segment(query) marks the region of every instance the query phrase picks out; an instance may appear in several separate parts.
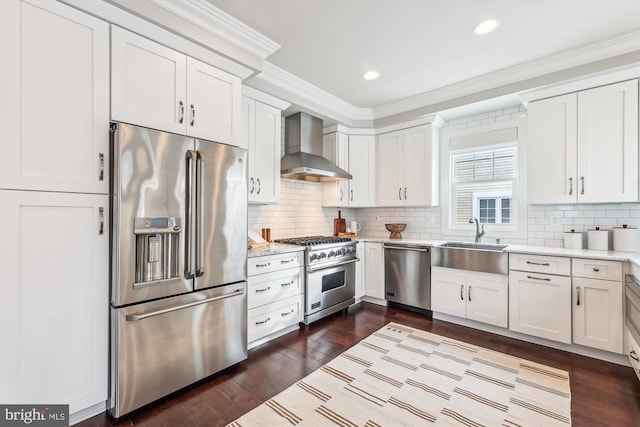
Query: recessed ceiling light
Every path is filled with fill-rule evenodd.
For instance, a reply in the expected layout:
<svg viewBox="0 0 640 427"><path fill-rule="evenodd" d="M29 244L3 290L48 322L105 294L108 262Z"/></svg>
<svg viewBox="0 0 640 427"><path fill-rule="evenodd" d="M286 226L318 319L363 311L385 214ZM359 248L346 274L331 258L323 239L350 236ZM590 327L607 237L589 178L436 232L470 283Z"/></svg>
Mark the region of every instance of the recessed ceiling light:
<svg viewBox="0 0 640 427"><path fill-rule="evenodd" d="M473 30L474 34L479 35L483 35L488 34L492 32L500 26L500 21L496 19L489 19L482 22L475 26Z"/></svg>
<svg viewBox="0 0 640 427"><path fill-rule="evenodd" d="M380 73L376 71L369 71L365 73L364 73L362 77L366 80L373 80L377 79L380 75Z"/></svg>

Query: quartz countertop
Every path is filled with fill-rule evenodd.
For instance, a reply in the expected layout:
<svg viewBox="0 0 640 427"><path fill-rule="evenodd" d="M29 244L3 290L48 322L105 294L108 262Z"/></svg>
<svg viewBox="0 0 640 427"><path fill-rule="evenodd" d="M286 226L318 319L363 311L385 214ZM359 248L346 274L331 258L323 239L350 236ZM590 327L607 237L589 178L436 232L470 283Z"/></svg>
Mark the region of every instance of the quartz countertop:
<svg viewBox="0 0 640 427"><path fill-rule="evenodd" d="M277 243L271 243L270 245L252 249L248 249L248 258L280 254L283 253L303 251L306 250L304 246L293 245Z"/></svg>

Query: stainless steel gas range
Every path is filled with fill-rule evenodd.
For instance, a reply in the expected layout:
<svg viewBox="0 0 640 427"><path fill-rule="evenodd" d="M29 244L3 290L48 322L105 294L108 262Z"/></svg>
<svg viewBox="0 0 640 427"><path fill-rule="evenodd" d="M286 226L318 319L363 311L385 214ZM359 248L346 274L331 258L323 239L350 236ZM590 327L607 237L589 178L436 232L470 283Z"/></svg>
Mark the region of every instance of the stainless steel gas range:
<svg viewBox="0 0 640 427"><path fill-rule="evenodd" d="M345 310L355 302L355 262L360 261L356 254L356 242L348 238L328 236L311 236L276 240L275 242L305 246L305 308L304 325L306 326L315 321L341 310Z"/></svg>

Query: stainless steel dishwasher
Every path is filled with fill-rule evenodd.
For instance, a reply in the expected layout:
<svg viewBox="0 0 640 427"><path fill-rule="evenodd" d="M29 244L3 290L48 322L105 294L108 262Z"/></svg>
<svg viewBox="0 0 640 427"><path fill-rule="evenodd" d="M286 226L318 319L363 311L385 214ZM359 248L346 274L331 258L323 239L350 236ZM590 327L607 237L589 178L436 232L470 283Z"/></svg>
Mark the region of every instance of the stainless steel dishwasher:
<svg viewBox="0 0 640 427"><path fill-rule="evenodd" d="M398 304L410 309L431 310L431 300L430 247L408 244L384 243L385 277L385 293L387 301L392 304Z"/></svg>

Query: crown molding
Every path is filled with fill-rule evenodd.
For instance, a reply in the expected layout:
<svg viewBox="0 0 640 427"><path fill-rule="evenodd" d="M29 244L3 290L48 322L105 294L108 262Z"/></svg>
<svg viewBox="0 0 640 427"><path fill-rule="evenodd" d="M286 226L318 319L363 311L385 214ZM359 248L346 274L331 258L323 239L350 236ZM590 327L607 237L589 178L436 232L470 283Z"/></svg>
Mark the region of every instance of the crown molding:
<svg viewBox="0 0 640 427"><path fill-rule="evenodd" d="M244 96L276 108L280 110L284 110L291 106L291 102L285 101L266 93L247 86L242 84L242 96Z"/></svg>
<svg viewBox="0 0 640 427"><path fill-rule="evenodd" d="M454 99L523 81L534 79L542 75L550 74L594 62L640 50L640 30L634 30L603 41L583 46L579 48L565 51L536 60L524 63L471 79L381 106L373 109L374 120L407 112L413 110L417 110L426 105L431 105L445 102Z"/></svg>
<svg viewBox="0 0 640 427"><path fill-rule="evenodd" d="M263 59L271 55L281 48L279 44L211 4L204 0L146 0L188 21L206 31L229 42L246 51Z"/></svg>
<svg viewBox="0 0 640 427"><path fill-rule="evenodd" d="M270 63L265 61L261 72L248 80L247 85L271 92L277 92L276 96L282 97L301 107L336 120L351 127L360 122L371 122L373 118L372 109L356 107L345 101Z"/></svg>

